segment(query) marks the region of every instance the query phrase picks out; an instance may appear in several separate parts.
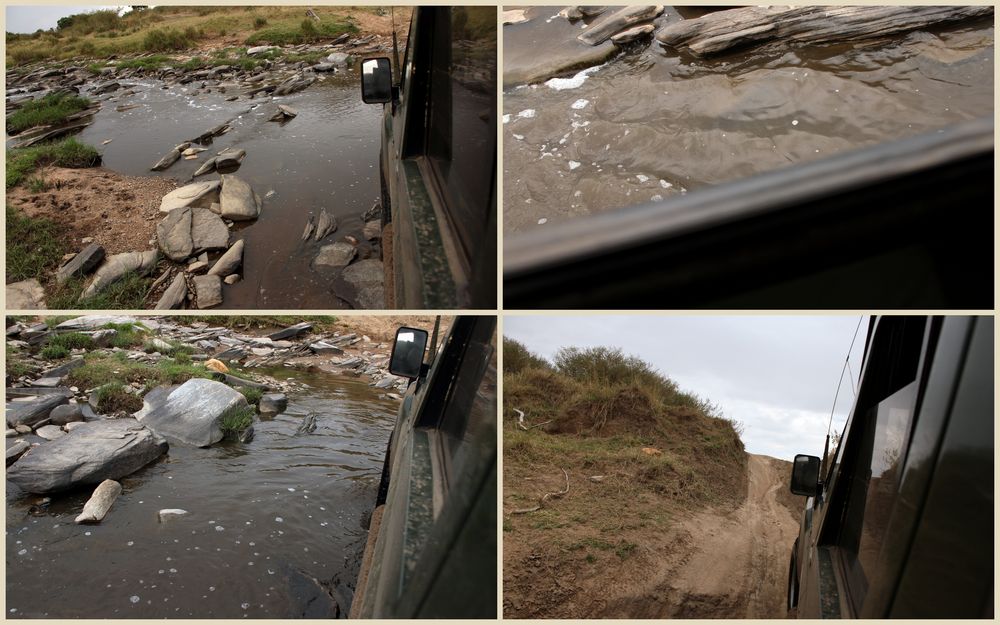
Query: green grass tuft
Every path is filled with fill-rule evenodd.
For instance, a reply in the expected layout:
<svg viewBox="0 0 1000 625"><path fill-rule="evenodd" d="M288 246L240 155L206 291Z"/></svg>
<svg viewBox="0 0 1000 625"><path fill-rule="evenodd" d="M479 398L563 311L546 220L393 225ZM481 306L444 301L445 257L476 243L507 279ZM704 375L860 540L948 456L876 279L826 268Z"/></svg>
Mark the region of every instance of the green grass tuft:
<svg viewBox="0 0 1000 625"><path fill-rule="evenodd" d="M231 435L237 434L253 424L254 417L255 413L253 408L249 406L236 406L226 411L220 418L220 427L225 435Z"/></svg>
<svg viewBox="0 0 1000 625"><path fill-rule="evenodd" d="M137 395L127 391L125 385L118 381L112 381L95 390L94 395L96 400L97 412L104 414L122 412L134 413L143 407L143 400Z"/></svg>
<svg viewBox="0 0 1000 625"><path fill-rule="evenodd" d="M328 38L333 38L345 33L353 33L358 32L357 26L348 22L330 21L317 24L310 20L304 20L297 26L276 26L258 31L250 35L244 42L248 45L288 45L312 42Z"/></svg>
<svg viewBox="0 0 1000 625"><path fill-rule="evenodd" d="M55 222L42 218L33 218L23 215L16 209L8 205L6 211L7 216L6 227L6 239L7 279L8 283L34 278L41 278L46 271L56 267L66 250L60 239L60 228Z"/></svg>
<svg viewBox="0 0 1000 625"><path fill-rule="evenodd" d="M94 342L90 335L84 334L80 332L68 332L70 333L57 334L48 340L48 346L61 346L70 349L94 349Z"/></svg>
<svg viewBox="0 0 1000 625"><path fill-rule="evenodd" d="M39 351L40 356L46 360L56 360L64 358L70 355L70 350L66 347L62 345L47 345Z"/></svg>
<svg viewBox="0 0 1000 625"><path fill-rule="evenodd" d="M250 387L238 387L237 389L246 398L248 403L255 406L258 405L261 398L264 393L263 389Z"/></svg>
<svg viewBox="0 0 1000 625"><path fill-rule="evenodd" d="M74 168L85 168L100 165L101 157L97 150L91 146L81 143L74 138L68 138L56 142L46 143L28 148L8 150L6 156L6 188L9 189L19 184L37 169L45 165L50 164L61 167Z"/></svg>
<svg viewBox="0 0 1000 625"><path fill-rule="evenodd" d="M19 109L7 118L6 127L8 133L13 134L38 126L59 124L65 122L68 116L85 109L92 105L89 99L64 93L47 95L39 100L26 103Z"/></svg>
<svg viewBox="0 0 1000 625"><path fill-rule="evenodd" d="M133 273L128 273L120 280L112 284L102 291L87 299L78 301L85 287L85 281L78 279L69 280L48 297L48 308L55 309L101 310L122 309L142 309L146 307L145 300L153 280Z"/></svg>

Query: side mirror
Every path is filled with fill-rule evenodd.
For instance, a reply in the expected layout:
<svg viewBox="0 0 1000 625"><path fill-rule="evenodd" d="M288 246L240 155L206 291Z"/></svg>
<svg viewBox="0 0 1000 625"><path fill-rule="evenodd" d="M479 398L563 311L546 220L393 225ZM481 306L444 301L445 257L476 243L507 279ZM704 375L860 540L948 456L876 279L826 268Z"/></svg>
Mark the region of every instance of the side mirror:
<svg viewBox="0 0 1000 625"><path fill-rule="evenodd" d="M819 486L820 458L813 456L800 454L795 456L793 463L791 482L790 489L793 494L813 497L817 495L819 491Z"/></svg>
<svg viewBox="0 0 1000 625"><path fill-rule="evenodd" d="M402 327L397 330L395 341L390 358L389 371L394 375L411 379L416 379L421 375L423 364L424 353L428 339L428 333L424 330Z"/></svg>
<svg viewBox="0 0 1000 625"><path fill-rule="evenodd" d="M361 64L362 100L367 104L391 102L393 98L392 75L390 61L385 57L365 59Z"/></svg>

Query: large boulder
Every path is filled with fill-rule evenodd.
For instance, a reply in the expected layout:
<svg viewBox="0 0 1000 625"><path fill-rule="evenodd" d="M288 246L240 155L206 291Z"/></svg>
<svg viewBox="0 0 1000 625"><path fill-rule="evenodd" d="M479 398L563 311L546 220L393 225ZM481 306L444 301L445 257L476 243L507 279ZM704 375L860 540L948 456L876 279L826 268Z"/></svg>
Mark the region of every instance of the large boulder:
<svg viewBox="0 0 1000 625"><path fill-rule="evenodd" d="M6 403L6 422L11 426L23 425L32 426L48 417L57 406L68 404L68 397L60 393L54 393L41 396L30 401L15 401Z"/></svg>
<svg viewBox="0 0 1000 625"><path fill-rule="evenodd" d="M222 216L235 221L250 220L256 219L260 213L260 202L259 198L245 181L233 175L222 175L222 189L220 195L220 208Z"/></svg>
<svg viewBox="0 0 1000 625"><path fill-rule="evenodd" d="M229 231L221 217L207 209L198 207L184 207L170 212L156 228L157 239L159 247L170 259L178 262L203 251L222 249L228 247Z"/></svg>
<svg viewBox="0 0 1000 625"><path fill-rule="evenodd" d="M98 484L108 479L116 480L131 474L165 453L168 447L167 443L134 419L111 419L80 424L63 437L37 447L14 463L7 471L7 479L26 491L33 493L50 493L90 484Z"/></svg>
<svg viewBox="0 0 1000 625"><path fill-rule="evenodd" d="M124 277L129 273L135 273L141 275L147 274L155 267L159 257L159 251L155 249L144 252L130 252L119 254L109 257L105 263L98 269L92 281L80 296L80 301L90 298Z"/></svg>
<svg viewBox="0 0 1000 625"><path fill-rule="evenodd" d="M221 440L224 436L220 426L221 416L231 409L249 408L245 396L222 383L201 378L194 378L171 390L159 388L146 395L143 408L136 415L142 424L157 434L191 446L206 447Z"/></svg>
<svg viewBox="0 0 1000 625"><path fill-rule="evenodd" d="M384 271L382 262L376 259L366 259L351 265L344 269L341 275L344 280L354 288L356 294L353 303L356 308L369 309L375 309L384 308Z"/></svg>
<svg viewBox="0 0 1000 625"><path fill-rule="evenodd" d="M73 332L97 329L110 324L134 324L143 325L147 320L140 322L138 318L132 316L120 315L85 315L64 321L58 324L55 329L59 332Z"/></svg>

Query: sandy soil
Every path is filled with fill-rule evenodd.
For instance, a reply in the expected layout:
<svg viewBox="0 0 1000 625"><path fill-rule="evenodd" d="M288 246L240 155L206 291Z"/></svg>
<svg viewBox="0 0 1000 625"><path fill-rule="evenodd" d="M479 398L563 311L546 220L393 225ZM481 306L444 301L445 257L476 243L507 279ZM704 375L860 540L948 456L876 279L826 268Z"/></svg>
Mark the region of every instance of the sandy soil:
<svg viewBox="0 0 1000 625"><path fill-rule="evenodd" d="M47 167L35 173L51 186L47 191L32 193L22 185L7 192L7 202L32 217L45 217L63 226L63 238L69 251L79 251L85 245L81 240L89 236L105 248L107 255L150 249L150 240L154 239L156 223L163 217L158 208L162 197L177 187L173 181L161 178L125 176L105 168L72 169Z"/></svg>
<svg viewBox="0 0 1000 625"><path fill-rule="evenodd" d="M787 560L799 526L787 507L778 501L778 491L787 487L786 463L766 456L748 455L749 477L746 498L736 510L727 511L708 509L681 514L666 530L624 526L612 538L633 542L638 546L628 560L610 556L594 564L571 560L571 552L550 549L541 541L504 539L504 615L509 618L784 618ZM589 539L575 524L553 530L562 544ZM669 509L669 500L650 494L634 505L646 510ZM538 491L557 491L563 487L563 476L539 476ZM591 487L586 481L573 476L574 489ZM592 514L605 514L599 500L594 500Z"/></svg>

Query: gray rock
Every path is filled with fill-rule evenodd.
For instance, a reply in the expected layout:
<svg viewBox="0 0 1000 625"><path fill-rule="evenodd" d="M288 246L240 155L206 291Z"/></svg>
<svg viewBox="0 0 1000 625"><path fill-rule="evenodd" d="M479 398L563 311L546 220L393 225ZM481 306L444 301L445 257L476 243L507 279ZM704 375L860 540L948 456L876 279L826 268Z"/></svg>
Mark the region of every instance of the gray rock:
<svg viewBox="0 0 1000 625"><path fill-rule="evenodd" d="M335 66L346 66L353 61L353 57L347 53L339 52L334 52L326 57L326 62L333 64Z"/></svg>
<svg viewBox="0 0 1000 625"><path fill-rule="evenodd" d="M192 207L191 212L192 216L191 235L193 250L195 254L209 250L225 249L229 243L230 232L222 218L205 208Z"/></svg>
<svg viewBox="0 0 1000 625"><path fill-rule="evenodd" d="M196 295L198 308L204 309L219 305L223 303L222 282L220 277L216 275L204 275L193 278Z"/></svg>
<svg viewBox="0 0 1000 625"><path fill-rule="evenodd" d="M594 22L577 37L577 39L591 46L596 46L606 41L616 34L622 31L627 27L640 22L653 19L663 11L664 6L629 6L604 16Z"/></svg>
<svg viewBox="0 0 1000 625"><path fill-rule="evenodd" d="M94 243L90 243L67 263L58 269L56 275L57 284L62 284L71 278L84 276L94 270L103 260L105 256L105 251L103 247Z"/></svg>
<svg viewBox="0 0 1000 625"><path fill-rule="evenodd" d="M366 259L345 268L340 276L355 289L356 295L353 303L357 308L372 309L384 308L384 269L381 261L374 259Z"/></svg>
<svg viewBox="0 0 1000 625"><path fill-rule="evenodd" d="M646 24L627 29L614 35L610 38L613 44L621 46L651 35L655 28L653 24Z"/></svg>
<svg viewBox="0 0 1000 625"><path fill-rule="evenodd" d="M90 284L83 292L79 300L82 301L100 292L129 273L135 273L141 275L148 274L155 266L159 258L159 251L155 249L144 252L131 252L110 256L103 265L99 268Z"/></svg>
<svg viewBox="0 0 1000 625"><path fill-rule="evenodd" d="M226 350L215 355L215 358L219 360L230 361L237 361L241 360L247 356L247 351L241 348L235 347Z"/></svg>
<svg viewBox="0 0 1000 625"><path fill-rule="evenodd" d="M180 308L186 299L187 295L187 284L183 274L179 272L171 284L166 290L153 308L160 310L166 310Z"/></svg>
<svg viewBox="0 0 1000 625"><path fill-rule="evenodd" d="M216 169L221 172L226 171L232 171L238 168L246 156L245 149L229 148L219 153L216 158L215 163Z"/></svg>
<svg viewBox="0 0 1000 625"><path fill-rule="evenodd" d="M329 245L325 245L320 248L319 252L313 261L314 267L327 267L334 268L345 267L357 256L357 249L352 245L345 242L338 242Z"/></svg>
<svg viewBox="0 0 1000 625"><path fill-rule="evenodd" d="M209 173L216 169L216 163L217 157L211 157L206 161L194 172L193 177L195 177Z"/></svg>
<svg viewBox="0 0 1000 625"><path fill-rule="evenodd" d="M148 319L141 322L135 317L123 315L85 315L71 319L60 323L56 326L56 330L60 332L71 332L93 330L110 324L121 325L127 324L134 325L145 325L148 329Z"/></svg>
<svg viewBox="0 0 1000 625"><path fill-rule="evenodd" d="M77 427L69 434L38 448L16 462L7 470L7 479L27 492L36 493L56 492L88 484L97 484L107 479L118 479L134 472L165 453L169 445L133 419L111 419L86 423Z"/></svg>
<svg viewBox="0 0 1000 625"><path fill-rule="evenodd" d="M192 214L190 208L185 207L180 209L171 211L156 227L157 242L160 248L169 259L176 261L180 261L190 256L193 251L193 244L191 235L192 221Z"/></svg>
<svg viewBox="0 0 1000 625"><path fill-rule="evenodd" d="M335 218L329 214L325 208L322 208L318 217L315 236L315 240L318 241L322 239L337 229L337 222Z"/></svg>
<svg viewBox="0 0 1000 625"><path fill-rule="evenodd" d="M238 274L231 274L226 276L223 280L226 284L231 285L238 283L241 279L241 276Z"/></svg>
<svg viewBox="0 0 1000 625"><path fill-rule="evenodd" d="M50 424L57 426L62 426L72 422L78 422L84 420L81 408L79 404L67 404L57 406L49 413Z"/></svg>
<svg viewBox="0 0 1000 625"><path fill-rule="evenodd" d="M222 190L220 195L221 215L226 218L236 221L256 219L260 213L260 203L248 184L235 176L229 175L222 175Z"/></svg>
<svg viewBox="0 0 1000 625"><path fill-rule="evenodd" d="M105 83L94 88L91 95L101 95L113 92L120 88L120 83L112 81L111 82Z"/></svg>
<svg viewBox="0 0 1000 625"><path fill-rule="evenodd" d="M312 325L307 322L302 322L278 331L271 334L266 337L272 340L280 340L294 337L299 335L312 329Z"/></svg>
<svg viewBox="0 0 1000 625"><path fill-rule="evenodd" d="M381 222L377 220L366 221L363 228L363 236L368 240L380 240L382 229Z"/></svg>
<svg viewBox="0 0 1000 625"><path fill-rule="evenodd" d="M340 355L344 354L344 351L338 347L322 341L320 341L309 345L310 350L317 354L327 354Z"/></svg>
<svg viewBox="0 0 1000 625"><path fill-rule="evenodd" d="M165 155L155 164L151 167L151 171L162 171L167 169L179 159L182 154L182 150L174 148Z"/></svg>
<svg viewBox="0 0 1000 625"><path fill-rule="evenodd" d="M60 393L46 394L30 401L7 402L6 407L6 422L14 427L22 425L31 427L47 418L55 407L68 403L68 397Z"/></svg>
<svg viewBox="0 0 1000 625"><path fill-rule="evenodd" d="M40 387L53 388L59 386L61 381L61 377L42 377L31 382L31 385L35 387Z"/></svg>
<svg viewBox="0 0 1000 625"><path fill-rule="evenodd" d="M199 260L189 264L186 268L184 272L194 274L199 273L207 269L209 265L208 261L203 261Z"/></svg>
<svg viewBox="0 0 1000 625"><path fill-rule="evenodd" d="M16 441L6 449L6 466L8 467L16 461L26 452L31 448L30 444L23 440Z"/></svg>
<svg viewBox="0 0 1000 625"><path fill-rule="evenodd" d="M155 337L149 340L150 346L160 353L167 353L171 352L175 348L171 344L166 342L159 338Z"/></svg>
<svg viewBox="0 0 1000 625"><path fill-rule="evenodd" d="M269 121L284 121L296 117L299 113L294 109L286 105L278 105L278 109L276 113L269 118Z"/></svg>
<svg viewBox="0 0 1000 625"><path fill-rule="evenodd" d="M331 63L319 63L312 66L312 69L317 72L330 72L336 70L336 66Z"/></svg>
<svg viewBox="0 0 1000 625"><path fill-rule="evenodd" d="M35 430L35 434L47 440L55 440L66 435L66 434L61 427L54 425L45 425Z"/></svg>
<svg viewBox="0 0 1000 625"><path fill-rule="evenodd" d="M230 410L248 407L245 396L226 385L212 380L194 378L166 393L148 394L144 400L144 408L136 415L141 417L141 423L157 434L192 446L206 447L223 439L223 434L220 424L222 416Z"/></svg>
<svg viewBox="0 0 1000 625"><path fill-rule="evenodd" d="M45 371L42 375L44 377L61 379L62 378L75 369L83 365L85 361L83 358L76 358L57 367Z"/></svg>
<svg viewBox="0 0 1000 625"><path fill-rule="evenodd" d="M287 407L287 398L284 394L278 393L262 395L259 404L259 408L262 413L275 414L283 412Z"/></svg>
<svg viewBox="0 0 1000 625"><path fill-rule="evenodd" d="M390 375L383 378L376 383L373 387L380 389L387 389L391 387L399 381L399 378L393 375Z"/></svg>
<svg viewBox="0 0 1000 625"><path fill-rule="evenodd" d="M88 523L99 523L107 514L111 507L122 491L122 485L113 480L105 480L97 487L91 497L84 506L82 513L75 518L75 523L79 524Z"/></svg>
<svg viewBox="0 0 1000 625"><path fill-rule="evenodd" d="M242 263L243 252L244 248L244 242L242 239L234 243L225 254L217 260L208 273L209 276L228 276L236 271Z"/></svg>
<svg viewBox="0 0 1000 625"><path fill-rule="evenodd" d="M43 288L37 279L30 279L6 285L6 308L8 311L13 310L42 310L46 309L45 300L45 293Z"/></svg>
<svg viewBox="0 0 1000 625"><path fill-rule="evenodd" d="M276 49L272 46L255 46L247 49L246 54L249 56L255 56L259 54L263 54L271 50Z"/></svg>
<svg viewBox="0 0 1000 625"><path fill-rule="evenodd" d="M13 428L19 434L31 434L33 431L31 427L26 425L18 425Z"/></svg>
<svg viewBox="0 0 1000 625"><path fill-rule="evenodd" d="M212 180L192 183L171 191L161 199L160 212L170 212L179 208L190 206L197 206L208 207L215 199L215 195L220 188L220 181Z"/></svg>
<svg viewBox="0 0 1000 625"><path fill-rule="evenodd" d="M15 430L17 429L9 428L5 430L6 438L11 438L16 437L19 433Z"/></svg>

